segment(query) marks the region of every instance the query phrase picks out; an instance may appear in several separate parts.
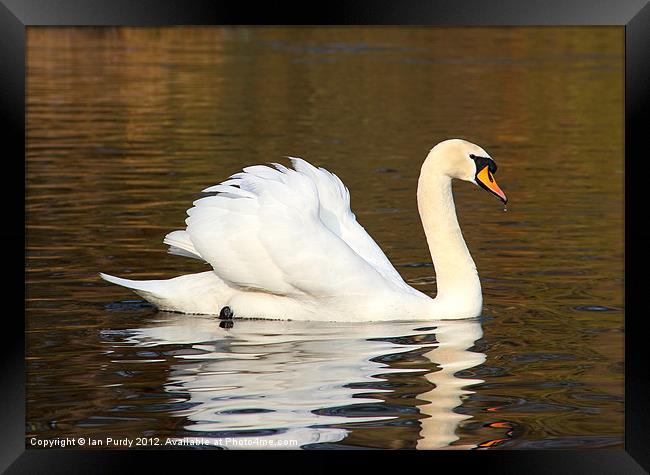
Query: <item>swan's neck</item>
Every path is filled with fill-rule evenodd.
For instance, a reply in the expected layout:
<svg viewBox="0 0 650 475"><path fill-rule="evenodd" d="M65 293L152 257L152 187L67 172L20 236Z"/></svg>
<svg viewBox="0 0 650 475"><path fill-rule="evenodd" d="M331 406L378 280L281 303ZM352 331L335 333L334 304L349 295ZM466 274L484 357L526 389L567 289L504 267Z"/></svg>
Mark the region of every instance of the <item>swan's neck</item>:
<svg viewBox="0 0 650 475"><path fill-rule="evenodd" d="M448 303L455 307L467 305L473 308L477 306L479 313L482 302L480 283L476 267L463 238L458 222L453 198L451 178L440 170L435 160L428 158L423 165L419 180L417 193L418 207L436 274L437 290L436 303Z"/></svg>

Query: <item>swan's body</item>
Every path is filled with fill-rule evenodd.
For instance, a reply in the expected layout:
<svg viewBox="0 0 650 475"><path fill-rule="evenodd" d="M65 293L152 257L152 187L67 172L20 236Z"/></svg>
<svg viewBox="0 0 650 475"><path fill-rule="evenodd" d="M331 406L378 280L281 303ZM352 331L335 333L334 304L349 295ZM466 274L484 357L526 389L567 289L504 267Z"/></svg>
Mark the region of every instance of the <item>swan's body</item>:
<svg viewBox="0 0 650 475"><path fill-rule="evenodd" d="M197 200L188 212L186 229L169 233L165 239L171 253L205 260L214 270L164 280L134 281L101 274L104 279L131 289L160 309L185 313L217 314L228 305L236 317L278 319L337 321L362 321L471 318L480 315L482 304L481 287L476 268L459 229L452 194L451 179L458 178L485 186L478 172L492 175L478 163L496 167L484 150L466 141L455 139L442 142L432 149L422 167L417 192L418 206L437 276L438 293L435 299L409 286L398 273L376 243L359 224L351 210L348 190L336 176L321 168L316 168L301 159L292 159L294 170L278 165L249 167L220 184L203 190L219 194ZM488 189L505 200L505 196L495 183Z"/></svg>

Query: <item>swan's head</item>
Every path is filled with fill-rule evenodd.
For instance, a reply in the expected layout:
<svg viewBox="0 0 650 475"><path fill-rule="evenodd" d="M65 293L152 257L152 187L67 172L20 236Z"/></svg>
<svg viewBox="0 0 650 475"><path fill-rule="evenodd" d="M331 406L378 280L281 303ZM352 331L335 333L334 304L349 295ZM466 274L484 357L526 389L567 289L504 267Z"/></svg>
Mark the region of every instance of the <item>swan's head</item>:
<svg viewBox="0 0 650 475"><path fill-rule="evenodd" d="M497 165L487 152L482 148L470 142L460 139L451 139L438 143L431 151L428 157L435 158L435 162L441 172L451 177L470 182L481 187L496 196L505 204L507 200L505 193L501 190L494 177L497 170Z"/></svg>

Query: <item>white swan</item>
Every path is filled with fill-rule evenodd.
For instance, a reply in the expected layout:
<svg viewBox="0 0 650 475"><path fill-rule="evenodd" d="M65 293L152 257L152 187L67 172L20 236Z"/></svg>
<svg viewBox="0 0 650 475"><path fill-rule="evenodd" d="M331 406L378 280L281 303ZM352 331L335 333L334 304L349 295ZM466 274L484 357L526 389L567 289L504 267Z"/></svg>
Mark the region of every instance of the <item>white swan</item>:
<svg viewBox="0 0 650 475"><path fill-rule="evenodd" d="M431 150L422 166L417 188L417 203L436 273L437 295L434 299L406 284L379 247L351 213L349 191L337 176L322 168L316 168L301 159L292 158L294 171L281 165L248 167L221 183L203 190L219 194L197 200L189 210L186 229L169 233L164 239L170 253L205 260L214 270L163 280L136 281L100 274L105 280L131 289L160 309L185 313L231 315L247 318L337 321L369 321L472 318L479 315L482 307L481 286L475 265L464 241L456 216L451 181L455 178L475 183L507 202L507 198L494 179L496 164L481 147L460 139L442 141Z"/></svg>

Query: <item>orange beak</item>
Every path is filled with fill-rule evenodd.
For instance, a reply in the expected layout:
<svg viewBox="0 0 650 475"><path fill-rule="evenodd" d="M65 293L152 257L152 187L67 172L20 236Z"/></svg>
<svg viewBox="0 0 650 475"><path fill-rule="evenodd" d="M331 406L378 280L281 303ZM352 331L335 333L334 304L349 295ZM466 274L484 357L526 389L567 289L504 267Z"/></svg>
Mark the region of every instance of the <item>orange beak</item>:
<svg viewBox="0 0 650 475"><path fill-rule="evenodd" d="M489 171L489 167L485 166L481 171L477 173L476 178L478 184L485 189L498 197L505 205L507 202L507 198L504 192L500 188L491 172Z"/></svg>

